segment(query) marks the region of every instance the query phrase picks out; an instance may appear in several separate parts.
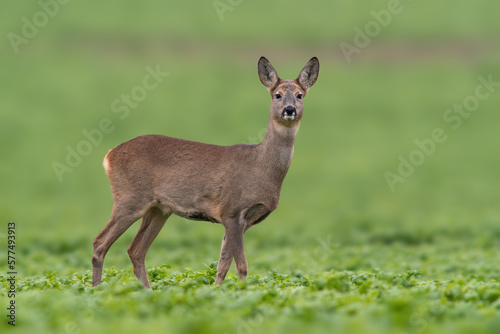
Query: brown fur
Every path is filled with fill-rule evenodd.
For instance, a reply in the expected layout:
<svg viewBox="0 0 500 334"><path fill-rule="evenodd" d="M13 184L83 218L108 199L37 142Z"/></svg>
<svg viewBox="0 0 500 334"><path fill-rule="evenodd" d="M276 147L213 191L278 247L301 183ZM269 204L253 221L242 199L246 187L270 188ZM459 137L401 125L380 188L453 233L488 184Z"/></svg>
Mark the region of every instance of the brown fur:
<svg viewBox="0 0 500 334"><path fill-rule="evenodd" d="M294 81L281 80L268 60L262 57L259 61L259 77L272 96L270 120L265 138L259 145L248 145L218 146L158 135L141 136L124 143L109 151L104 160L104 165L110 180L114 203L111 218L105 227L94 240L93 269L93 286L100 285L104 258L109 248L120 235L137 220L142 217L142 224L128 250L136 275L146 287L150 287L144 263L146 252L170 215L174 214L188 219L209 221L222 224L225 230L218 267L216 284L221 284L234 257L240 280L247 276L247 265L243 244L243 236L246 230L266 218L278 205L281 186L291 163L294 142L303 112L302 99L297 98L297 94L305 95L317 78L320 64L316 58L312 58ZM286 119L284 114L287 107L295 113L292 119ZM282 95L279 99L275 97L278 93Z"/></svg>

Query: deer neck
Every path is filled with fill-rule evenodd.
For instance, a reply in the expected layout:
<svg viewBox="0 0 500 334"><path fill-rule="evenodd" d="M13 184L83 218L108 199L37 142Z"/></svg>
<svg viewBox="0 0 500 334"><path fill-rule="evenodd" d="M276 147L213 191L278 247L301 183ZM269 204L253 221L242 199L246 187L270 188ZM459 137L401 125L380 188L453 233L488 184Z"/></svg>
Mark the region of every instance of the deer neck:
<svg viewBox="0 0 500 334"><path fill-rule="evenodd" d="M263 140L258 146L257 160L260 168L263 168L270 179L280 185L284 179L290 166L294 150L294 142L299 126L298 122L292 126L284 126L279 124L271 119L269 123L265 138Z"/></svg>

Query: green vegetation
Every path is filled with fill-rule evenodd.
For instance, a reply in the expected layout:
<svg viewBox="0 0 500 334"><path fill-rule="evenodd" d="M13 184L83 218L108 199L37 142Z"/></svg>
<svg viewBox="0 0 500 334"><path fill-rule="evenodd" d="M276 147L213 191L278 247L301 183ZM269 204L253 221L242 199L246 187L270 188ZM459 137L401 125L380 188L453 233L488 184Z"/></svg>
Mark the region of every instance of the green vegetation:
<svg viewBox="0 0 500 334"><path fill-rule="evenodd" d="M16 221L16 329L6 323L9 285L6 262L0 266L1 332L74 333L128 333L165 331L171 333L454 333L497 333L500 326L500 208L498 136L500 90L497 86L464 116L452 111L455 104L472 103L482 77L500 81L498 1L401 1L405 8L347 64L340 51L339 42L353 43L356 27L364 28L374 18L369 12L386 9L388 1L307 1L244 1L223 14L222 22L211 2L120 1L70 1L15 52L7 36L11 32L22 35L23 16L30 20L41 8L37 2L12 2L3 5L0 33L3 39L0 91L0 253L7 258L7 223ZM249 264L249 279L239 283L233 266L222 287L213 286L223 227L171 217L145 258L153 290L145 290L135 278L126 250L139 226L138 222L113 245L106 258L102 286L91 288L92 240L108 221L112 203L108 182L101 164L106 151L135 136L154 133L223 145L259 142L268 124L269 96L257 77L257 60L263 55L269 58L282 78L294 78L311 55L320 58L320 77L305 99L305 113L296 142L294 160L283 187L279 208L262 223L246 232L245 247ZM140 90L148 67L170 73L126 110L113 108L113 102ZM391 189L383 173L399 175L400 159L411 160L419 162ZM419 143L426 142L439 127L447 138L418 160ZM57 177L54 161L70 168ZM74 157L69 167L67 157L73 149L82 160ZM460 122L447 120L446 115L460 116ZM102 119L108 119L113 127L102 128Z"/></svg>
<svg viewBox="0 0 500 334"><path fill-rule="evenodd" d="M23 278L18 281L19 296L16 301L21 305L22 327L48 331L54 328L66 328L85 333L100 330L129 333L140 329L144 331L159 330L203 333L222 332L300 332L307 330L322 332L334 329L343 332L397 333L404 331L415 333L469 333L473 330L494 333L499 326L498 309L500 305L500 275L491 266L498 258L497 239L484 237L464 243L465 235L454 237L462 242L453 242L447 233L434 232L430 235L376 235L369 241L341 243L332 238L319 239L317 249L290 255L275 250L275 246L265 248L253 262L255 271L263 273L251 275L245 282L239 282L235 275L230 275L221 287L215 286L216 262L198 270L188 269L173 271L168 264L148 269L153 290L145 290L129 268L108 267L104 276L105 283L96 288L91 288L91 271L63 274L52 272ZM276 262L286 263L285 274L272 270L263 270L268 265ZM65 262L74 261L80 251L68 252L68 256L60 256L58 251L53 255ZM248 249L252 249L253 259L260 247L250 240ZM156 253L168 246L155 244ZM288 237L290 243L295 238Z"/></svg>

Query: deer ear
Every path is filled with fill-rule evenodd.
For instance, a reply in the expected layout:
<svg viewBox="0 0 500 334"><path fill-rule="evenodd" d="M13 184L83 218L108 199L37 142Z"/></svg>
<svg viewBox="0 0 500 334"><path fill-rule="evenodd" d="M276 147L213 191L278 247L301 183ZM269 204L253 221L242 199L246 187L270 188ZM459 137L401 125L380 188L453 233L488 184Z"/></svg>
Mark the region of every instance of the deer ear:
<svg viewBox="0 0 500 334"><path fill-rule="evenodd" d="M261 57L259 60L258 65L258 71L260 80L264 86L265 86L270 90L275 87L279 80L279 77L276 71L271 64L265 57Z"/></svg>
<svg viewBox="0 0 500 334"><path fill-rule="evenodd" d="M307 91L316 81L318 77L319 71L319 61L316 57L312 57L302 70L299 75L297 79L297 80L302 87Z"/></svg>

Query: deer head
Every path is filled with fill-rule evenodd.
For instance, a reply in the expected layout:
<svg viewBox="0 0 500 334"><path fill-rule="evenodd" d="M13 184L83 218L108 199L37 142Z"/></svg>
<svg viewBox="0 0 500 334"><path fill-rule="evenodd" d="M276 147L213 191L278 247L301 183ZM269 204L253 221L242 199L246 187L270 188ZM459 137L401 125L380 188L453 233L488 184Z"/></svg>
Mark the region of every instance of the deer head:
<svg viewBox="0 0 500 334"><path fill-rule="evenodd" d="M311 58L295 80L284 80L280 79L276 71L271 64L265 57L261 57L258 64L259 77L261 81L267 88L270 93L272 99L271 106L271 113L270 117L275 126L298 127L303 114L303 100L309 89L317 81L319 70L319 60L315 57Z"/></svg>

